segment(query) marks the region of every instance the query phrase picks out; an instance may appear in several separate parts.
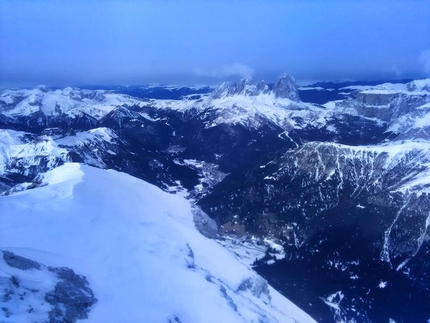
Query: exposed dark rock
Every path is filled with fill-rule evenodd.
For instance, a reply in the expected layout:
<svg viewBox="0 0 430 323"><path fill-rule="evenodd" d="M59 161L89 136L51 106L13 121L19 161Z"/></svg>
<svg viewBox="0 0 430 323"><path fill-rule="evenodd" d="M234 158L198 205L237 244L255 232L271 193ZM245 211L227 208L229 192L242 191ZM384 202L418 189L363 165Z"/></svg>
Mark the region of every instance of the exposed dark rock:
<svg viewBox="0 0 430 323"><path fill-rule="evenodd" d="M239 285L238 290L239 291L250 291L254 296L258 298L262 298L262 294L263 294L267 297L270 302L271 298L269 290L267 281L261 278L257 279L258 278L250 279L252 278L247 278Z"/></svg>
<svg viewBox="0 0 430 323"><path fill-rule="evenodd" d="M419 80L415 80L406 84L406 87L408 91L426 91L430 92L430 82L424 82Z"/></svg>
<svg viewBox="0 0 430 323"><path fill-rule="evenodd" d="M179 316L178 315L174 315L172 316L168 319L168 323L180 323L182 322Z"/></svg>
<svg viewBox="0 0 430 323"><path fill-rule="evenodd" d="M215 221L199 208L193 208L193 218L195 226L200 233L209 238L213 239L217 237L218 233L218 227Z"/></svg>
<svg viewBox="0 0 430 323"><path fill-rule="evenodd" d="M235 304L233 299L228 294L226 289L222 284L220 287L220 290L222 297L226 299L234 311L237 311L237 305Z"/></svg>
<svg viewBox="0 0 430 323"><path fill-rule="evenodd" d="M263 81L258 82L260 83L255 84L253 80L249 79L244 79L239 82L226 82L212 92L211 97L215 99L232 96L238 95L251 96L256 96L260 94L269 92L269 86ZM292 76L288 75L282 75L275 84L273 88L273 92L277 98L287 98L293 101L298 102L300 101L298 87L295 80Z"/></svg>
<svg viewBox="0 0 430 323"><path fill-rule="evenodd" d="M41 265L37 262L23 257L21 257L11 252L5 251L3 251L3 258L8 265L22 270L36 269L40 269Z"/></svg>
<svg viewBox="0 0 430 323"><path fill-rule="evenodd" d="M292 76L288 75L282 75L275 84L273 88L273 91L275 95L275 97L280 98L286 98L299 103L300 99L298 89L298 87L295 80Z"/></svg>
<svg viewBox="0 0 430 323"><path fill-rule="evenodd" d="M262 93L268 93L268 87L264 81L262 81L257 84L255 84L253 80L249 79L244 79L239 82L228 82L224 83L211 94L212 98L217 99L224 97L227 97L237 95L254 96L258 95Z"/></svg>
<svg viewBox="0 0 430 323"><path fill-rule="evenodd" d="M42 310L38 307L45 301L51 305L51 309L46 314L50 323L68 322L72 323L79 319L86 319L92 306L97 301L91 289L87 280L84 276L76 274L72 269L64 267L59 268L55 267L48 267L33 260L19 256L11 252L6 251L2 251L3 258L8 266L22 270L30 270L50 272L55 276L57 280L54 290L49 292L42 296L38 289L33 288L34 283L32 280L20 279L13 275L7 280L0 278L0 288L4 289L0 302L6 304L2 309L6 317L14 317L14 311L8 304L23 302L30 303L25 311L30 319L32 314L40 316ZM24 309L17 307L16 311L23 311Z"/></svg>
<svg viewBox="0 0 430 323"><path fill-rule="evenodd" d="M2 307L1 309L3 312L5 317L8 318L12 315L12 313L9 308L5 307Z"/></svg>
<svg viewBox="0 0 430 323"><path fill-rule="evenodd" d="M264 94L269 92L269 88L267 84L263 81L259 81L261 82L257 83L256 87L258 92L260 93L264 93Z"/></svg>
<svg viewBox="0 0 430 323"><path fill-rule="evenodd" d="M417 94L409 94L391 91L363 91L358 93L355 100L347 100L342 103L342 106L346 108L351 107L355 108L360 115L371 118L377 118L386 122L411 112L417 107L430 102L430 94L421 93Z"/></svg>
<svg viewBox="0 0 430 323"><path fill-rule="evenodd" d="M188 250L187 255L187 256L186 260L188 269L194 269L195 267L195 258L194 253L192 249L188 243L186 245Z"/></svg>
<svg viewBox="0 0 430 323"><path fill-rule="evenodd" d="M53 292L46 294L45 300L53 306L52 314L53 318L49 322L57 322L58 318L68 322L73 322L77 319L84 319L88 317L89 308L97 301L92 291L88 286L88 283L84 277L76 275L69 269L60 269L60 271L65 270L70 271L74 274L66 273L66 275L62 275L57 271L58 276L61 278L67 277L67 280L63 280L57 283Z"/></svg>

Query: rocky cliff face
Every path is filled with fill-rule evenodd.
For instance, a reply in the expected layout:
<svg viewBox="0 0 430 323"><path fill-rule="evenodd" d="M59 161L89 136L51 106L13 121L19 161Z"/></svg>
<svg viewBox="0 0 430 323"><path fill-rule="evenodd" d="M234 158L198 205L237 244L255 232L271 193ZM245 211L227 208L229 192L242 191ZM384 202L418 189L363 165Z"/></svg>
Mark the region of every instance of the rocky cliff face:
<svg viewBox="0 0 430 323"><path fill-rule="evenodd" d="M298 91L298 87L295 80L292 76L288 75L283 75L275 84L273 90L275 97L280 98L286 98L296 102L300 102L300 99Z"/></svg>
<svg viewBox="0 0 430 323"><path fill-rule="evenodd" d="M255 84L253 80L249 79L244 79L239 82L224 83L214 91L211 95L213 98L217 99L230 96L239 95L252 96L256 96L262 93L265 94L269 92L267 84L263 81L259 82L260 83Z"/></svg>
<svg viewBox="0 0 430 323"><path fill-rule="evenodd" d="M212 93L212 97L216 99L231 96L237 95L252 96L256 96L260 94L266 94L272 92L276 98L282 98L289 99L295 102L299 102L300 99L298 91L298 87L295 80L292 76L286 74L281 76L274 85L273 90L269 91L268 85L263 81L255 84L253 80L249 79L244 79L239 82L224 83Z"/></svg>
<svg viewBox="0 0 430 323"><path fill-rule="evenodd" d="M352 107L361 115L372 118L376 118L388 122L407 114L417 110L416 108L430 102L430 91L428 91L429 85L425 82L414 81L400 87L393 89L388 86L377 86L372 89L367 90L357 93L356 98L342 102L342 106L345 108Z"/></svg>

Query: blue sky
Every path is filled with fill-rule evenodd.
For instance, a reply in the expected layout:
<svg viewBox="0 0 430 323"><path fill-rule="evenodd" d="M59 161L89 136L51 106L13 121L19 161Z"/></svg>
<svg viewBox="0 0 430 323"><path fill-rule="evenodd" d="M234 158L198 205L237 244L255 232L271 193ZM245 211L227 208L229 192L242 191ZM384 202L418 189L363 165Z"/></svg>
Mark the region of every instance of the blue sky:
<svg viewBox="0 0 430 323"><path fill-rule="evenodd" d="M250 77L271 81L284 72L290 73L303 83L319 80L374 79L418 77L430 76L430 0L382 0L378 1L362 0L282 0L229 0L208 1L176 0L118 1L72 0L0 0L0 86L33 86L38 84L57 85L170 83L185 84L219 83L223 81Z"/></svg>

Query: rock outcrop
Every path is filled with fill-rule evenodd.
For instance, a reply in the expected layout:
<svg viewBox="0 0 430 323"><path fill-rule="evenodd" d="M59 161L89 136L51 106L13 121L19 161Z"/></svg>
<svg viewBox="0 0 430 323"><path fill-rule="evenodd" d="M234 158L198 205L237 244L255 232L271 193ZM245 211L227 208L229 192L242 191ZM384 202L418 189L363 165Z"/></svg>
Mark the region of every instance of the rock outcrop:
<svg viewBox="0 0 430 323"><path fill-rule="evenodd" d="M79 319L86 319L92 307L97 301L91 289L87 280L84 276L76 274L72 269L64 267L52 267L41 264L36 261L20 256L8 251L0 251L3 259L0 262L0 290L2 293L0 303L3 316L15 323L15 318L26 316L30 321L37 321L43 317L43 321L51 323L71 322L72 323ZM30 276L24 272L32 271ZM22 305L17 307L17 303Z"/></svg>
<svg viewBox="0 0 430 323"><path fill-rule="evenodd" d="M298 87L295 80L292 76L286 74L282 76L281 76L275 84L273 90L275 97L280 98L286 98L299 103L300 99L298 89Z"/></svg>
<svg viewBox="0 0 430 323"><path fill-rule="evenodd" d="M253 80L249 79L243 79L239 82L225 82L212 93L212 97L215 99L237 95L254 96L258 95L262 93L268 93L269 90L267 85L263 80L256 85Z"/></svg>
<svg viewBox="0 0 430 323"><path fill-rule="evenodd" d="M263 80L256 84L253 80L249 79L243 79L239 82L225 82L212 93L212 98L217 99L237 95L252 96L256 96L262 94L266 94L270 92L269 87ZM273 92L276 98L286 98L291 100L295 102L299 102L300 100L298 89L295 79L291 76L286 74L281 76L274 85L272 92Z"/></svg>

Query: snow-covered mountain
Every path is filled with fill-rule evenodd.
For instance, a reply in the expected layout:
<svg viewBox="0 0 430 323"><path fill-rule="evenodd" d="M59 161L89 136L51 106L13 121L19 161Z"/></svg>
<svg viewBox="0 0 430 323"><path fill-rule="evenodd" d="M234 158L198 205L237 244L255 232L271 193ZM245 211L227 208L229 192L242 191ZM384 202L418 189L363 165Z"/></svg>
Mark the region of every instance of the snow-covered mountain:
<svg viewBox="0 0 430 323"><path fill-rule="evenodd" d="M207 128L214 127L221 124L239 124L256 129L268 123L278 126L285 130L299 129L303 126L323 127L327 119L332 117L335 111L309 103L300 102L298 89L294 79L290 76L283 76L277 81L272 90L263 81L256 84L248 78L236 83L224 83L210 95L198 100L153 100L150 105L158 109L167 109L190 114L196 114L205 124Z"/></svg>
<svg viewBox="0 0 430 323"><path fill-rule="evenodd" d="M4 90L0 95L0 99L2 114L8 117L20 117L38 114L47 118L62 115L66 115L70 117L76 117L83 114L87 114L94 118L98 119L105 115L116 107L124 105L129 105L137 104L139 101L128 96L116 94L109 91L96 90L96 91L76 89L68 87L62 90L51 90L45 86L41 86L30 90Z"/></svg>
<svg viewBox="0 0 430 323"><path fill-rule="evenodd" d="M214 241L204 237L193 226L193 207L183 197L166 193L155 187L123 173L96 169L78 164L67 163L41 175L34 188L0 198L0 245L2 257L0 261L0 279L3 290L1 320L5 322L31 322L35 321L70 322L87 317L89 322L221 322L313 322L311 318L270 287L267 282L241 263L228 251ZM64 277L68 274L76 278L69 280ZM77 281L83 282L80 287Z"/></svg>
<svg viewBox="0 0 430 323"><path fill-rule="evenodd" d="M42 87L32 90L6 90L0 93L0 188L12 197L20 191L39 186L43 181L40 174L70 162L77 162L105 169L114 169L145 180L169 192L185 196L211 217L219 227L218 232L201 230L208 236L216 238L248 265L255 260L255 269L280 291L320 322L380 322L392 320L396 322L425 321L430 317L430 306L424 301L430 297L429 254L430 121L430 80L418 80L403 84L340 85L330 84L338 92L345 91L345 99L328 102L322 105L300 101L300 90L292 77L284 76L272 85L250 80L224 84L209 94L188 95L179 99L135 98L112 91L68 89L52 90ZM197 221L197 226L205 228L205 222Z"/></svg>

